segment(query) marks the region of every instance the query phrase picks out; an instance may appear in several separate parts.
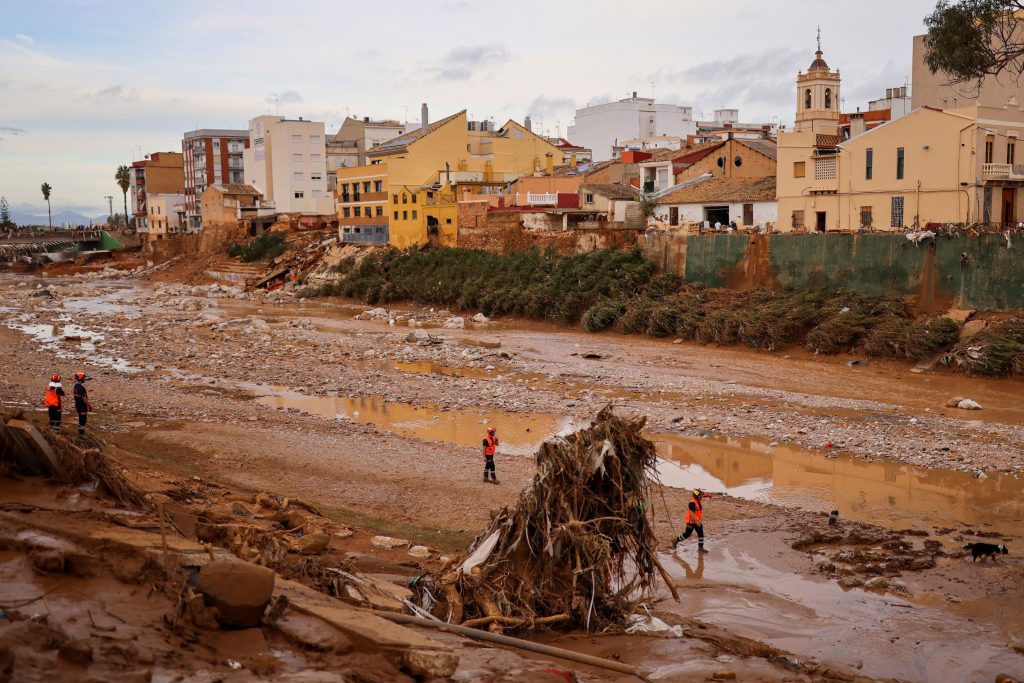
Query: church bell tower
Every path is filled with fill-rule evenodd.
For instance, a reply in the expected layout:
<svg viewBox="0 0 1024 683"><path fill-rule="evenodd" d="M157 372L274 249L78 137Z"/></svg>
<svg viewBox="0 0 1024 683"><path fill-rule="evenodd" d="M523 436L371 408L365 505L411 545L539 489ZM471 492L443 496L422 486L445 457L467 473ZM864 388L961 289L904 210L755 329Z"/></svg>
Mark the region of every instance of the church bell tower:
<svg viewBox="0 0 1024 683"><path fill-rule="evenodd" d="M819 134L837 135L839 130L840 98L840 74L838 70L832 72L823 57L819 27L818 38L818 47L814 59L806 73L797 73L797 101L795 131L811 131Z"/></svg>

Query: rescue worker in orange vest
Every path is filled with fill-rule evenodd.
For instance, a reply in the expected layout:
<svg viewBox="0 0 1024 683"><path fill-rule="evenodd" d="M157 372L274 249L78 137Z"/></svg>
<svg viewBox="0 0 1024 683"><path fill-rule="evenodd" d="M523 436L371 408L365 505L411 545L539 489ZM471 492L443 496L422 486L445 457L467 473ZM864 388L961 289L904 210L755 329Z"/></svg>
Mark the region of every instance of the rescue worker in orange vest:
<svg viewBox="0 0 1024 683"><path fill-rule="evenodd" d="M56 433L59 432L63 406L63 398L65 395L61 382L61 378L59 374L54 374L51 379L46 392L44 402L48 412L49 422L51 430Z"/></svg>
<svg viewBox="0 0 1024 683"><path fill-rule="evenodd" d="M494 457L499 442L496 436L496 428L492 426L487 428L487 437L482 441L483 451L483 455L485 459L485 464L483 480L486 484L488 481L488 472L490 472L490 482L497 485Z"/></svg>
<svg viewBox="0 0 1024 683"><path fill-rule="evenodd" d="M688 509L684 519L685 523L685 528L683 533L676 537L673 545L677 545L689 537L696 531L698 539L698 552L702 553L706 552L704 548L704 538L702 501L705 497L711 499L711 494L705 494L701 489L697 488L692 491L692 500L688 505Z"/></svg>

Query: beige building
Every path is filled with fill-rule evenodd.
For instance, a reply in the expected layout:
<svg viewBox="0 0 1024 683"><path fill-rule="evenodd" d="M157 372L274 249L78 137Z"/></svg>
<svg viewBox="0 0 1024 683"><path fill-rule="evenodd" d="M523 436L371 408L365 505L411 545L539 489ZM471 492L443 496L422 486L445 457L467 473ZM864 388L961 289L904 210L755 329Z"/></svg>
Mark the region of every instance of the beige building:
<svg viewBox="0 0 1024 683"><path fill-rule="evenodd" d="M249 146L243 150L244 183L255 187L276 209L278 213L320 215L334 214L334 199L327 189L325 125L321 122L285 119L278 116L258 116L249 122Z"/></svg>
<svg viewBox="0 0 1024 683"><path fill-rule="evenodd" d="M275 222L275 211L264 202L258 190L249 185L239 184L214 184L205 189L200 197L199 208L203 226L202 237L202 249L212 250L227 242L243 240L265 232Z"/></svg>
<svg viewBox="0 0 1024 683"><path fill-rule="evenodd" d="M830 72L819 54L808 73L798 76L797 126L795 131L778 135L778 230L926 229L929 225L948 223L1014 224L1024 219L1024 167L1016 162L1017 138L1024 133L1024 110L1012 96L998 106L975 105L942 111L926 106L841 143L838 134L838 115L834 108L839 85L838 72ZM825 88L834 87L830 110Z"/></svg>
<svg viewBox="0 0 1024 683"><path fill-rule="evenodd" d="M1002 107L1013 97L1024 104L1024 85L1008 73L998 77L992 76L986 77L980 85L974 81L957 84L951 83L951 77L943 72L932 74L925 62L926 49L924 43L925 35L914 36L913 50L911 108L915 109L927 106L942 109L953 109L976 104L986 107ZM1024 41L1024 34L1019 39ZM1020 33L1024 33L1024 29L1020 29Z"/></svg>
<svg viewBox="0 0 1024 683"><path fill-rule="evenodd" d="M145 229L139 232L147 234L149 240L162 240L182 233L183 218L185 213L185 194L150 193L147 199L147 217Z"/></svg>

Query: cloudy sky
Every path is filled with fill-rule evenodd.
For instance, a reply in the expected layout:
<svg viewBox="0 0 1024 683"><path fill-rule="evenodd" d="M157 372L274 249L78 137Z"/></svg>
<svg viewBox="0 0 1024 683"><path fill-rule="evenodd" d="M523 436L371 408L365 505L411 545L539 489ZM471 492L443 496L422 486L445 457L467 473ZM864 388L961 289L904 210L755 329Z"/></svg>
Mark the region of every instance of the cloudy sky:
<svg viewBox="0 0 1024 683"><path fill-rule="evenodd" d="M44 180L53 186L53 205L96 216L106 212L105 194L120 194L112 179L116 166L153 151L179 151L182 132L196 128L245 128L249 117L267 112L324 121L334 131L347 114L418 120L420 102L429 102L432 120L466 107L475 118L518 119L530 113L536 126L564 133L577 107L623 97L632 91L707 112L722 106L739 107L742 121L793 120L794 76L813 59L816 27L820 24L826 60L843 74L845 107L851 110L910 78L911 36L924 32L922 19L934 6L934 0L862 0L855 5L814 0L650 0L640 3L605 0L526 0L485 3L459 0L286 2L195 0L5 0L0 27L0 192L13 204L43 206L39 188Z"/></svg>

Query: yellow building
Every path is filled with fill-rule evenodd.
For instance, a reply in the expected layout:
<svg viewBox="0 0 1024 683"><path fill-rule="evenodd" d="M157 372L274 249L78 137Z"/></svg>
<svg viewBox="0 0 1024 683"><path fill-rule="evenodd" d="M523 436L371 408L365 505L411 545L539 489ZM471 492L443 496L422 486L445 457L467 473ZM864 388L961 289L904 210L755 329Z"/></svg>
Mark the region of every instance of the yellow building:
<svg viewBox="0 0 1024 683"><path fill-rule="evenodd" d="M838 129L839 72L831 72L819 54L807 73L798 75L796 130L779 134L777 175L778 209L777 229L821 231L871 229L891 230L922 229L934 224L959 223L1015 224L1024 218L1024 167L1016 163L1015 149L1018 136L1024 133L1024 110L1012 96L1001 107L974 106L945 110L924 107L843 142Z"/></svg>
<svg viewBox="0 0 1024 683"><path fill-rule="evenodd" d="M368 165L337 169L338 218L343 240L355 242L387 242L400 249L432 242L450 246L457 244L457 202L470 196L485 195L521 176L550 169L553 159L562 157L557 147L512 120L495 130L491 121L469 121L464 110L453 115L367 150Z"/></svg>

